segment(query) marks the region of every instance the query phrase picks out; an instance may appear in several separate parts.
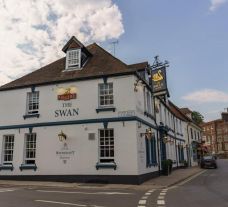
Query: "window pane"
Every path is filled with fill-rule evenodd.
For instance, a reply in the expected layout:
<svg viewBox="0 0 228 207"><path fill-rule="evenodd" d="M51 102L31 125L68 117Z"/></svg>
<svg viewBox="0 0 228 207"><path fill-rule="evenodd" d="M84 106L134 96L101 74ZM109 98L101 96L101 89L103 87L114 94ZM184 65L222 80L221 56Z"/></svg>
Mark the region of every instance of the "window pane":
<svg viewBox="0 0 228 207"><path fill-rule="evenodd" d="M6 161L8 163L13 161L13 157L14 143L14 135L5 135L3 138L3 143L4 141L3 148L3 165Z"/></svg>
<svg viewBox="0 0 228 207"><path fill-rule="evenodd" d="M114 134L113 129L104 129L100 130L100 138L99 136L100 142L100 157L102 157L102 159L100 159L100 162L110 162L114 161L114 136L113 138Z"/></svg>
<svg viewBox="0 0 228 207"><path fill-rule="evenodd" d="M31 92L27 94L27 111L28 109L27 113L30 114L38 113L39 105L39 92Z"/></svg>
<svg viewBox="0 0 228 207"><path fill-rule="evenodd" d="M25 141L26 142L25 145L26 149L25 147L25 163L28 164L30 163L31 164L35 163L35 159L34 159L36 156L36 134L34 133L30 134L26 134Z"/></svg>
<svg viewBox="0 0 228 207"><path fill-rule="evenodd" d="M99 100L100 106L106 106L113 105L114 101L113 100L113 83L107 83L105 84L99 84Z"/></svg>

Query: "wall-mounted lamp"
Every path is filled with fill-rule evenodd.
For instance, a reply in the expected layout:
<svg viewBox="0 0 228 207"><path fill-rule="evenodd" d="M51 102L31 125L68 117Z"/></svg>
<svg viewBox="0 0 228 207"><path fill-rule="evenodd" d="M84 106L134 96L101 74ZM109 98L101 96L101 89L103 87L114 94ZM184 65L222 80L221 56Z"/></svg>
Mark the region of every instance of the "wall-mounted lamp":
<svg viewBox="0 0 228 207"><path fill-rule="evenodd" d="M178 146L180 148L184 148L184 146L183 145L179 143Z"/></svg>
<svg viewBox="0 0 228 207"><path fill-rule="evenodd" d="M61 131L58 135L60 142L61 142L65 141L67 137L66 134L64 134L62 130Z"/></svg>
<svg viewBox="0 0 228 207"><path fill-rule="evenodd" d="M140 135L141 137L145 135L145 137L148 139L152 139L150 138L155 137L155 133L153 132L152 132L151 128L146 129L146 132L144 133L140 133Z"/></svg>
<svg viewBox="0 0 228 207"><path fill-rule="evenodd" d="M186 144L185 143L184 148L188 148L188 144Z"/></svg>
<svg viewBox="0 0 228 207"><path fill-rule="evenodd" d="M163 144L164 142L165 144L169 142L168 137L166 136L164 136L162 140L163 140Z"/></svg>

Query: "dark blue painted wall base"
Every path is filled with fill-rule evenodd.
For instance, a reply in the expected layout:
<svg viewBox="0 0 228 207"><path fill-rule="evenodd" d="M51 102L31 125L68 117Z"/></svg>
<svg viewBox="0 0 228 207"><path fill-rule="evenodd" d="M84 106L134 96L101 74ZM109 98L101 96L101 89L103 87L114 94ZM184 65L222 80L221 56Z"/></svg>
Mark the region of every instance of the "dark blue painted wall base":
<svg viewBox="0 0 228 207"><path fill-rule="evenodd" d="M28 181L43 181L62 182L66 182L71 183L75 182L84 183L92 183L113 184L129 184L138 185L154 177L156 177L160 174L157 172L152 172L154 173L150 173L141 175L33 175L35 176L30 175L10 176L0 176L0 180L7 180Z"/></svg>

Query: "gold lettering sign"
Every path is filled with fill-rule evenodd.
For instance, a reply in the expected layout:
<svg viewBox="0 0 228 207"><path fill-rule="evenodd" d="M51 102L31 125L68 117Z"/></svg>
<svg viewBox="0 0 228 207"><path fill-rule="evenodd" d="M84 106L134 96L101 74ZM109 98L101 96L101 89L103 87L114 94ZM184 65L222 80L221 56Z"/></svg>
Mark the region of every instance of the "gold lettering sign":
<svg viewBox="0 0 228 207"><path fill-rule="evenodd" d="M156 82L159 81L163 80L164 79L162 74L161 70L157 70L159 71L152 76L152 80Z"/></svg>

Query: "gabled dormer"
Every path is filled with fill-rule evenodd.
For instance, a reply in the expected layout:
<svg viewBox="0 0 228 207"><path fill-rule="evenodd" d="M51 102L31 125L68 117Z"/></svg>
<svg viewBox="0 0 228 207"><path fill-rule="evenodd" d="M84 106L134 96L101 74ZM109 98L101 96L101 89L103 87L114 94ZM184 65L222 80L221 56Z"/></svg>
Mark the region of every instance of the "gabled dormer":
<svg viewBox="0 0 228 207"><path fill-rule="evenodd" d="M62 51L66 53L66 58L65 69L64 71L78 70L82 69L91 55L84 45L78 40L73 36L66 44L63 48Z"/></svg>

